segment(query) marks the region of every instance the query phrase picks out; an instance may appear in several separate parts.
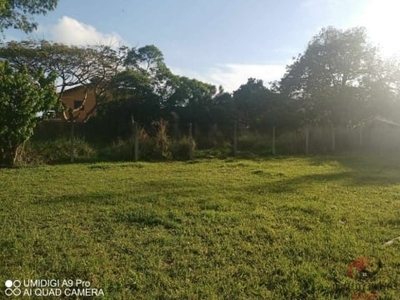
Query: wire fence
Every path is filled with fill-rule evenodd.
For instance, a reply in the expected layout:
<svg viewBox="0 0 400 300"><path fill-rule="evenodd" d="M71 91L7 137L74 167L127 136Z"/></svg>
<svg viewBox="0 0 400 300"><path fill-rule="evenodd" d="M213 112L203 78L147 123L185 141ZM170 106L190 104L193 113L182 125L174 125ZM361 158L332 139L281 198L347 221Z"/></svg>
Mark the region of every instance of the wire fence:
<svg viewBox="0 0 400 300"><path fill-rule="evenodd" d="M230 130L223 132L213 125L207 133L197 129L195 124L186 124L179 134L176 134L177 128L169 127L168 134L171 140L184 136L194 138L198 149L205 149L227 147L231 148L231 154L235 156L244 153L251 153L263 155L284 155L362 152L387 153L400 152L400 126L375 121L355 128L338 128L311 126L294 129L290 129L274 126L263 128L262 132L256 132L248 128L243 124L234 123ZM55 139L59 137L70 137L70 123L43 122L36 130L34 138L38 140L45 139ZM89 123L75 123L75 135L90 142L100 140L102 133L97 131ZM139 159L138 155L140 148L137 135L141 126L136 122L132 128L131 138L134 146L135 160ZM190 157L196 156L190 152Z"/></svg>

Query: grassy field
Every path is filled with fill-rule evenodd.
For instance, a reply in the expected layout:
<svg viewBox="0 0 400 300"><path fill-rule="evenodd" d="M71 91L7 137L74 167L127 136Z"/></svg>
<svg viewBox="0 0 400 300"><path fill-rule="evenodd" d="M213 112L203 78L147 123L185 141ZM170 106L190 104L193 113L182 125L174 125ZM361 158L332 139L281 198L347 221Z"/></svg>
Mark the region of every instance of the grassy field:
<svg viewBox="0 0 400 300"><path fill-rule="evenodd" d="M207 160L165 163L113 163L81 164L0 170L0 262L1 299L18 298L6 296L4 281L9 280L33 280L40 279L73 280L73 288L78 288L76 280L86 280L91 288L102 289L104 297L65 297L30 297L36 299L262 299L377 299L400 299L400 241L385 245L387 241L400 236L400 159L363 157L319 157L282 157L259 160ZM349 264L363 256L369 264L360 274L354 269L350 269L354 279L349 276ZM43 288L36 293L46 293Z"/></svg>

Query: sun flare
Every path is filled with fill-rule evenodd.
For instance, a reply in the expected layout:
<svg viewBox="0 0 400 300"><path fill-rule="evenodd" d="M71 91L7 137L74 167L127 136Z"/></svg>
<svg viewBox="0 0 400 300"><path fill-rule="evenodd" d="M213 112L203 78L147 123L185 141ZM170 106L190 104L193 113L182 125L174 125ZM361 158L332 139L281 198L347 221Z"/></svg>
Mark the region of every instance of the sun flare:
<svg viewBox="0 0 400 300"><path fill-rule="evenodd" d="M366 27L372 42L378 45L385 56L389 56L395 54L400 54L400 1L396 0L372 0L365 6L365 10L362 14L359 24Z"/></svg>

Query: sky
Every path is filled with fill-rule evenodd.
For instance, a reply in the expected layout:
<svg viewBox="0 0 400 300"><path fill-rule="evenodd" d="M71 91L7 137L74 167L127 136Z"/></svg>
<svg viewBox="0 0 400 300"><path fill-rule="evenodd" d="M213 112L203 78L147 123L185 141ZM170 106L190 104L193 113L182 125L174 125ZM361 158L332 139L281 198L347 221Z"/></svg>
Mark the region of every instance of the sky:
<svg viewBox="0 0 400 300"><path fill-rule="evenodd" d="M371 43L379 46L383 56L390 56L400 51L400 18L398 14L400 10L400 1L394 0L204 0L59 0L57 8L44 16L34 17L39 24L38 30L28 35L12 30L5 31L5 40L42 39L76 45L104 44L114 46L141 47L147 45L154 45L162 51L167 65L174 73L207 82L217 86L222 85L225 90L231 92L237 89L251 77L263 80L265 84L279 79L284 75L286 65L300 53L304 52L308 43L323 27L332 26L341 29L346 29L356 26L366 27Z"/></svg>

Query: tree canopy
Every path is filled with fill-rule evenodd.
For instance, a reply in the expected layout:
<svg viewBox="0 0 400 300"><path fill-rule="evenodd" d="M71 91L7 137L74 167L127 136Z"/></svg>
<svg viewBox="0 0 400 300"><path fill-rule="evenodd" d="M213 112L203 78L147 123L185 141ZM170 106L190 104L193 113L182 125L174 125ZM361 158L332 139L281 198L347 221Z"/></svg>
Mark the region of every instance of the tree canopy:
<svg viewBox="0 0 400 300"><path fill-rule="evenodd" d="M58 0L0 0L0 30L2 33L5 29L10 28L21 30L27 33L31 32L37 28L37 23L33 21L32 15L43 15L50 11L54 10L57 6Z"/></svg>
<svg viewBox="0 0 400 300"><path fill-rule="evenodd" d="M51 42L44 40L38 41L29 40L25 41L11 41L1 45L0 50L0 58L8 61L13 66L17 68L24 66L33 71L41 69L48 73L53 72L58 76L57 87L60 91L60 95L66 88L79 85L88 86L96 90L99 94L103 92L106 84L115 75L119 72L123 64L126 48L122 47L115 50L108 46L74 46Z"/></svg>
<svg viewBox="0 0 400 300"><path fill-rule="evenodd" d="M232 93L225 92L221 86L218 90L214 85L190 78L173 74L166 64L162 51L153 45L132 48L124 47L116 49L106 46L94 46L78 47L43 41L9 42L0 46L0 59L7 61L13 69L27 68L33 75L41 69L46 74L54 73L57 77L56 86L60 92L59 98L65 89L78 85L94 89L98 97L96 129L109 139L124 138L131 136L132 118L145 128L151 127L154 121L164 119L173 122L175 128L187 133L189 123L193 124L195 135L206 136L214 132L222 132L228 138L232 133L233 124L239 122L252 131L265 132L272 126L294 129L310 124L335 127L354 127L378 115L394 119L399 118L400 97L400 64L397 60L387 61L382 59L377 48L369 44L365 29L356 27L345 30L329 27L321 30L308 44L304 52L293 59L281 80L272 86L266 86L262 80L251 78Z"/></svg>
<svg viewBox="0 0 400 300"><path fill-rule="evenodd" d="M165 64L162 52L153 45L127 50L124 65L126 69L113 78L107 106L103 106L103 113L112 109L114 115L113 119L121 125L123 119L116 116L125 116L125 133L129 131L129 120L131 115L145 126L155 119L164 118L179 123L182 130L187 130L187 123L193 123L196 132L208 133L216 128L230 136L234 122L242 123L249 129L262 132L273 126L295 129L308 124L335 127L352 127L357 126L377 115L394 116L399 104L400 64L395 61L384 61L380 56L377 48L369 44L365 29L359 27L343 30L329 27L323 29L309 42L305 51L292 61L282 79L274 85L267 87L262 80L251 78L232 93L218 92L215 86L193 79L173 74ZM107 124L114 123L108 119Z"/></svg>
<svg viewBox="0 0 400 300"><path fill-rule="evenodd" d="M341 30L331 27L323 29L312 39L304 53L298 56L292 64L287 67L287 71L280 83L280 92L290 100L300 102L300 111L304 116L307 122L325 123L333 126L346 125L359 122L368 113L364 110L367 108L365 95L362 90L368 82L372 82L380 62L377 53L377 49L369 45L367 41L367 36L364 28L354 28L346 30Z"/></svg>

